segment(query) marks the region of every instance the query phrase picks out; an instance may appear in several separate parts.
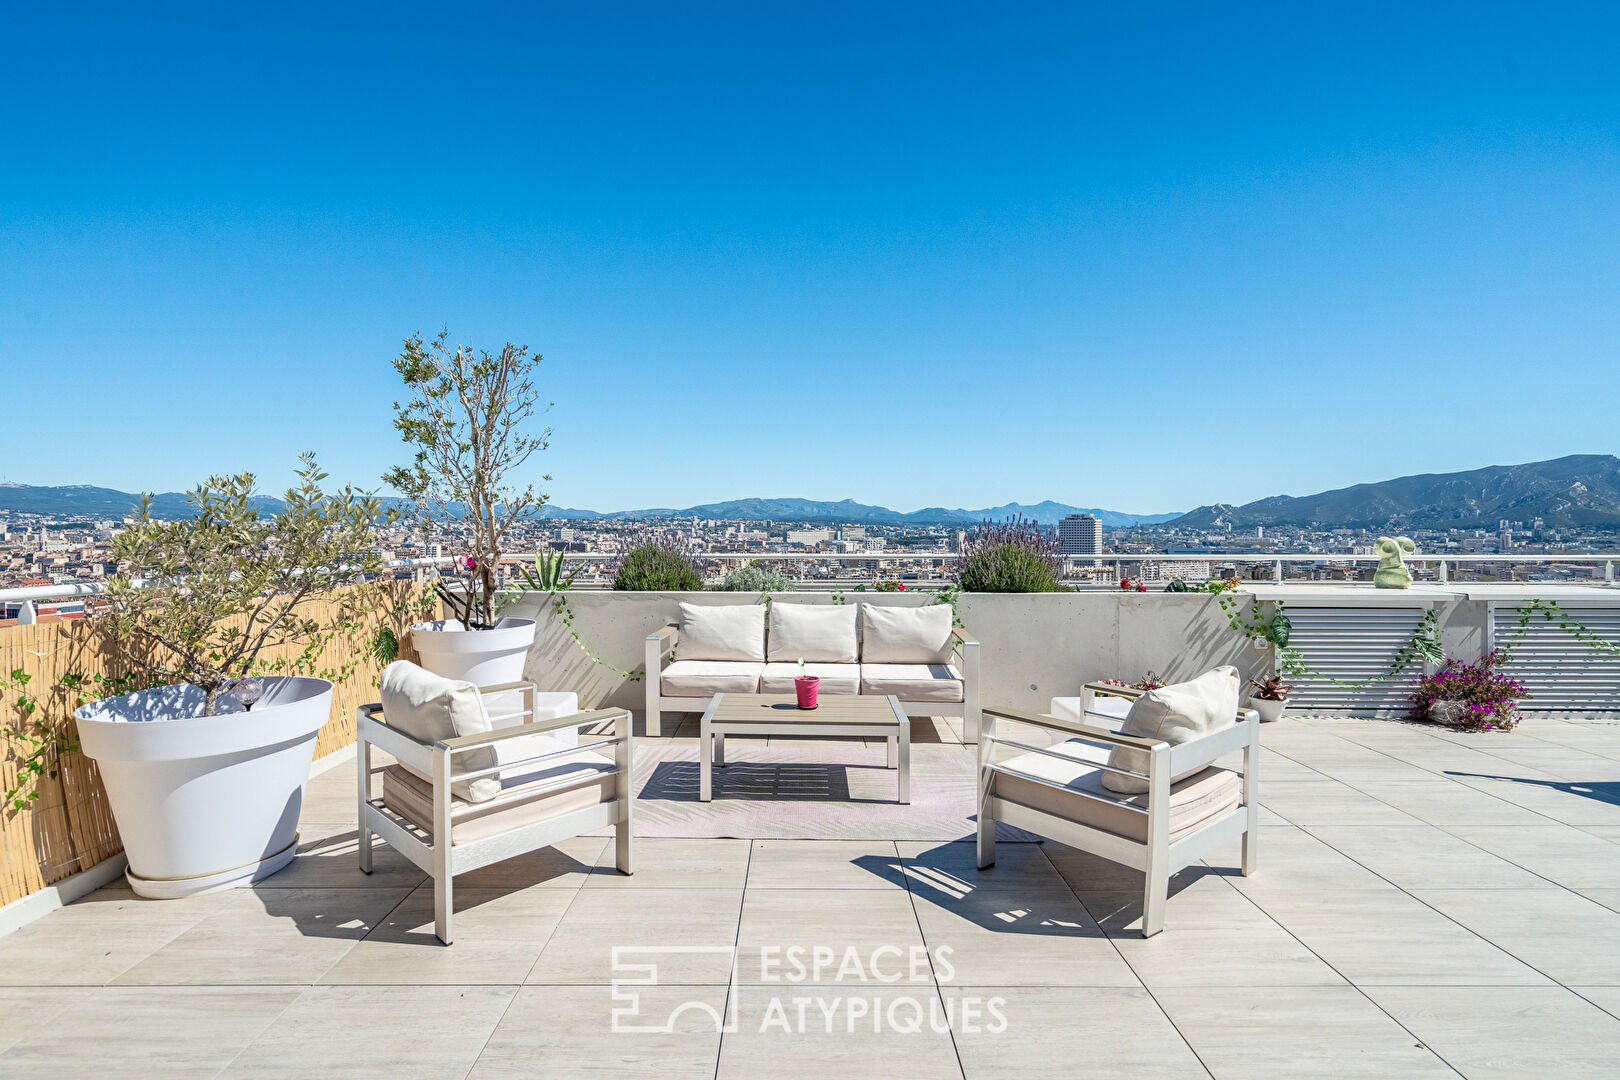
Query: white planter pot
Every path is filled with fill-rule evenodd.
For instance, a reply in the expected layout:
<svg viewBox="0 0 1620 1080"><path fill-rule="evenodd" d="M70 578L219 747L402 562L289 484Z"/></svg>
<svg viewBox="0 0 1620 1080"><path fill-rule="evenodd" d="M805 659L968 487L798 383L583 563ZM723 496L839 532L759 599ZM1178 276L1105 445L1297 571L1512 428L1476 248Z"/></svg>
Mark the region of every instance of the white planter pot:
<svg viewBox="0 0 1620 1080"><path fill-rule="evenodd" d="M205 694L190 685L161 687L91 703L75 711L82 752L96 761L130 862L126 876L137 895L153 898L174 898L233 887L265 878L287 865L296 853L298 820L318 732L329 717L333 685L323 678L265 677L263 696L250 713L228 695L218 703L218 716L202 718Z"/></svg>
<svg viewBox="0 0 1620 1080"><path fill-rule="evenodd" d="M421 657L423 668L447 678L470 681L479 687L522 681L528 652L535 636L536 622L530 619L501 618L492 629L467 631L459 621L448 620L416 624L411 627L411 643Z"/></svg>
<svg viewBox="0 0 1620 1080"><path fill-rule="evenodd" d="M1286 708L1286 701L1250 697L1248 706L1260 713L1261 722L1274 722L1282 716Z"/></svg>

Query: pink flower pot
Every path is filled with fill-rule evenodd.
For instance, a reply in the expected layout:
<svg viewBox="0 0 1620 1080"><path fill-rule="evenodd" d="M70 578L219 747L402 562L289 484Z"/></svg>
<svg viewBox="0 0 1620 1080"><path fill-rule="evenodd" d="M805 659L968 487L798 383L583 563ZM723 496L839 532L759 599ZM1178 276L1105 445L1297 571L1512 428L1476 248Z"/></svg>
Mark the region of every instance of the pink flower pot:
<svg viewBox="0 0 1620 1080"><path fill-rule="evenodd" d="M798 707L802 709L813 709L817 707L820 677L810 676L795 677L795 687Z"/></svg>

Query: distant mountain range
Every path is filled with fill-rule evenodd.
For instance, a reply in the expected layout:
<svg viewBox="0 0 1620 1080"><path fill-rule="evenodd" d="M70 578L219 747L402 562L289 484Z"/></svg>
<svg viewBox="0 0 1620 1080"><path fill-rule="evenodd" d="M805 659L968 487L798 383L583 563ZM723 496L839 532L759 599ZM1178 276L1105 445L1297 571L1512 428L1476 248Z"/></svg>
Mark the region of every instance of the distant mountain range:
<svg viewBox="0 0 1620 1080"><path fill-rule="evenodd" d="M1620 458L1610 455L1573 455L1554 460L1444 474L1425 474L1354 486L1301 497L1275 496L1239 506L1217 504L1201 507L1169 522L1173 528L1218 528L1230 523L1234 529L1281 525L1383 529L1422 528L1493 528L1503 519L1528 522L1539 516L1550 526L1620 526Z"/></svg>
<svg viewBox="0 0 1620 1080"><path fill-rule="evenodd" d="M1050 501L1029 505L1013 503L976 510L929 508L907 513L847 500L831 502L792 498L764 499L753 498L681 508L658 508L605 512L544 505L537 514L538 518L586 521L688 518L765 521L835 521L856 523L973 525L985 520L1003 520L1018 515L1049 525L1072 513L1093 513L1104 527L1160 523L1178 517L1176 513L1136 515L1096 508L1081 508ZM101 515L116 518L132 512L139 502L138 495L107 488L87 486L37 486L0 483L0 510L28 513ZM185 494L171 492L153 496L153 516L168 518L189 517L192 510ZM269 496L255 500L262 509L274 511L282 502Z"/></svg>
<svg viewBox="0 0 1620 1080"><path fill-rule="evenodd" d="M1181 529L1247 528L1282 525L1381 529L1426 528L1494 528L1500 519L1527 521L1540 516L1549 526L1620 526L1620 458L1610 455L1576 455L1543 462L1443 474L1426 474L1354 486L1302 497L1276 496L1237 506L1216 503L1184 514L1135 515L1098 508L1083 508L1050 501L972 509L926 508L908 513L847 500L829 502L794 498L737 500L680 508L656 508L603 512L546 505L537 513L539 518L583 521L688 518L961 526L1021 516L1049 525L1072 513L1093 513L1107 528L1164 523ZM83 514L119 518L136 507L138 496L112 489L86 486L42 487L0 483L0 510L45 514ZM188 517L191 508L182 492L154 496L154 512L161 517ZM268 497L258 501L268 511L280 506L279 501Z"/></svg>

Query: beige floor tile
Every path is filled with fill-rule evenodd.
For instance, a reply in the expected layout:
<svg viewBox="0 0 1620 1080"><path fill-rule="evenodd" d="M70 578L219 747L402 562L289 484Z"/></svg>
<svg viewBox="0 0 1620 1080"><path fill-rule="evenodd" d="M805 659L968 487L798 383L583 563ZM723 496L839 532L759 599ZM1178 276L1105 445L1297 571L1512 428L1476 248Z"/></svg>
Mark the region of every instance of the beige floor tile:
<svg viewBox="0 0 1620 1080"><path fill-rule="evenodd" d="M21 987L0 987L0 1052L33 1035L61 1013L92 995L96 991L89 987L25 986Z"/></svg>
<svg viewBox="0 0 1620 1080"><path fill-rule="evenodd" d="M1329 894L1307 890L1291 893L1280 890L1247 894L1258 906L1344 977L1357 984L1511 985L1544 985L1546 978L1502 950L1413 897L1398 891L1361 891Z"/></svg>
<svg viewBox="0 0 1620 1080"><path fill-rule="evenodd" d="M232 906L195 924L116 979L122 985L205 985L306 984L314 983L409 894L404 891L361 889L264 889L233 891Z"/></svg>
<svg viewBox="0 0 1620 1080"><path fill-rule="evenodd" d="M1242 891L1274 889L1308 890L1393 889L1392 884L1319 838L1320 826L1308 830L1295 827L1262 827L1258 834L1252 874L1248 877L1230 872L1230 868L1240 867L1241 849L1239 840L1228 843L1205 860L1206 865L1228 871L1225 875L1232 884ZM1386 827L1369 827L1394 842L1411 826Z"/></svg>
<svg viewBox="0 0 1620 1080"><path fill-rule="evenodd" d="M219 1075L224 1079L307 1080L312 1077L340 1077L344 1080L460 1080L465 1077L518 990L512 986L354 987L322 986L309 988Z"/></svg>
<svg viewBox="0 0 1620 1080"><path fill-rule="evenodd" d="M541 1074L548 1080L593 1080L613 1076L647 1077L651 1080L712 1080L716 1070L726 1006L726 988L710 986L590 987L526 986L518 992L479 1057L468 1080L528 1080Z"/></svg>
<svg viewBox="0 0 1620 1080"><path fill-rule="evenodd" d="M747 875L751 841L738 839L696 839L638 838L633 842L632 875L619 874L614 863L616 849L613 843L605 844L585 884L586 889L621 888L743 888Z"/></svg>
<svg viewBox="0 0 1620 1080"><path fill-rule="evenodd" d="M1349 778L1345 782L1379 801L1430 825L1539 825L1548 823L1546 818L1504 797L1465 786L1447 779L1431 779L1418 782L1365 781Z"/></svg>
<svg viewBox="0 0 1620 1080"><path fill-rule="evenodd" d="M304 987L120 987L99 989L57 1015L0 1056L0 1075L20 1077L53 1075L76 1067L123 1077L178 1078L214 1076L262 1032L303 993Z"/></svg>
<svg viewBox="0 0 1620 1080"><path fill-rule="evenodd" d="M1620 1018L1620 986L1611 985L1601 986L1577 986L1569 988L1619 1020Z"/></svg>
<svg viewBox="0 0 1620 1080"><path fill-rule="evenodd" d="M612 840L605 836L579 836L459 875L455 879L457 888L512 890L535 888L573 889L583 886Z"/></svg>
<svg viewBox="0 0 1620 1080"><path fill-rule="evenodd" d="M413 889L427 879L427 875L378 837L373 837L371 875L360 872L358 858L358 832L353 824L300 822L298 854L290 865L270 877L255 884L254 888L358 888Z"/></svg>
<svg viewBox="0 0 1620 1080"><path fill-rule="evenodd" d="M1620 785L1613 783L1576 783L1558 780L1511 780L1471 777L1458 777L1459 782L1473 789L1516 805L1544 820L1579 826L1620 826Z"/></svg>
<svg viewBox="0 0 1620 1080"><path fill-rule="evenodd" d="M1141 937L1142 895L1137 893L1085 895L1085 905L1143 984L1152 989L1164 986L1276 986L1345 985L1345 980L1253 903L1224 881L1211 877L1173 895L1167 905L1165 930L1149 939Z"/></svg>
<svg viewBox="0 0 1620 1080"><path fill-rule="evenodd" d="M1050 987L945 987L941 993L950 1011L955 1042L967 1080L1110 1080L1133 1075L1198 1080L1209 1075L1148 992L1138 988ZM970 1021L963 1016L967 1002L980 1002Z"/></svg>
<svg viewBox="0 0 1620 1080"><path fill-rule="evenodd" d="M944 1007L936 989L931 985L914 989L868 989L847 994L761 994L744 988L734 1012L736 1030L722 1036L717 1080L827 1080L895 1080L901 1078L940 1080L962 1076Z"/></svg>
<svg viewBox="0 0 1620 1080"><path fill-rule="evenodd" d="M1432 887L1449 888L1529 888L1548 886L1550 882L1438 828L1401 828L1397 830L1360 826L1315 826L1311 831L1318 839L1378 876L1404 889Z"/></svg>
<svg viewBox="0 0 1620 1080"><path fill-rule="evenodd" d="M1620 1076L1620 1021L1564 987L1528 988L1450 987L1441 992L1426 987L1369 987L1366 993L1386 1012L1469 1080L1514 1080L1531 1077L1557 1077L1561 1080L1596 1080Z"/></svg>
<svg viewBox="0 0 1620 1080"><path fill-rule="evenodd" d="M1585 985L1620 984L1620 914L1584 897L1562 888L1513 890L1415 890L1413 895L1559 983Z"/></svg>
<svg viewBox="0 0 1620 1080"><path fill-rule="evenodd" d="M1231 986L1215 994L1204 988L1168 988L1155 990L1155 998L1216 1080L1348 1080L1360 1077L1382 1080L1392 1077L1457 1079L1453 1070L1353 987L1252 988Z"/></svg>
<svg viewBox="0 0 1620 1080"><path fill-rule="evenodd" d="M0 938L0 985L72 985L93 986L105 984L152 956L205 917L195 913L164 920L149 918L122 918L119 910L100 911L94 920L66 917L66 908Z"/></svg>
<svg viewBox="0 0 1620 1080"><path fill-rule="evenodd" d="M746 881L749 889L884 889L905 888L904 877L896 844L892 841L790 840L753 840Z"/></svg>
<svg viewBox="0 0 1620 1080"><path fill-rule="evenodd" d="M1320 824L1349 824L1397 826L1422 824L1418 819L1349 786L1338 782L1280 783L1261 782L1261 803L1291 824L1307 828Z"/></svg>
<svg viewBox="0 0 1620 1080"><path fill-rule="evenodd" d="M916 910L926 944L934 957L940 985L1135 986L1140 982L1081 903L1068 890L980 889L960 898L916 899Z"/></svg>
<svg viewBox="0 0 1620 1080"><path fill-rule="evenodd" d="M743 900L742 889L681 889L614 889L580 890L524 982L531 984L605 985L624 974L615 968L615 948L621 950L620 964L657 963L661 985L723 985L731 981L734 949ZM657 952L660 947L702 950L686 952ZM643 951L651 945L655 954L650 960Z"/></svg>
<svg viewBox="0 0 1620 1080"><path fill-rule="evenodd" d="M455 888L451 946L445 946L435 937L433 889L431 885L417 889L319 979L326 984L521 984L577 894L569 891L539 888L516 892Z"/></svg>
<svg viewBox="0 0 1620 1080"><path fill-rule="evenodd" d="M1446 827L1447 832L1552 882L1570 888L1620 888L1620 860L1615 857L1615 844L1580 829L1557 825L1520 828L1464 825Z"/></svg>
<svg viewBox="0 0 1620 1080"><path fill-rule="evenodd" d="M939 893L948 897L981 888L1043 889L1064 889L1065 880L1044 853L1045 844L1019 843L997 843L995 863L981 870L977 867L977 844L970 842L931 843L903 841L897 845L908 887L923 897Z"/></svg>
<svg viewBox="0 0 1620 1080"><path fill-rule="evenodd" d="M744 983L821 984L851 984L855 987L880 982L872 973L874 962L883 962L885 974L905 967L905 980L910 981L913 973L932 986L933 976L926 966L910 967L909 961L914 949L920 954L924 942L909 893L898 889L820 890L750 889L744 897L740 927L737 935L739 976ZM888 950L881 959L876 959L879 950ZM853 966L844 966L853 956Z"/></svg>

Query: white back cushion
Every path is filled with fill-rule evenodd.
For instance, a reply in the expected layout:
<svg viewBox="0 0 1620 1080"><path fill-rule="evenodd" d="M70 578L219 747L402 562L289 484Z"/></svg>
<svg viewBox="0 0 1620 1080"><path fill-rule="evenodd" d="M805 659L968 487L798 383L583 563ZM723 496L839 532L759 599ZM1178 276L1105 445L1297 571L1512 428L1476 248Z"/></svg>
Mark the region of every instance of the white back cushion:
<svg viewBox="0 0 1620 1080"><path fill-rule="evenodd" d="M680 602L680 629L676 655L683 660L765 661L765 606L753 604L702 605Z"/></svg>
<svg viewBox="0 0 1620 1080"><path fill-rule="evenodd" d="M1145 693L1133 703L1120 729L1121 734L1159 740L1175 745L1187 742L1233 725L1236 721L1241 683L1235 666L1221 666L1187 682L1168 685ZM1110 766L1148 773L1151 758L1151 752L1116 746L1109 755ZM1101 779L1105 787L1120 793L1138 793L1150 790L1147 780L1105 771ZM1182 774L1189 775L1206 767L1201 765Z"/></svg>
<svg viewBox="0 0 1620 1080"><path fill-rule="evenodd" d="M440 740L488 732L493 728L478 689L473 683L443 678L405 660L391 662L380 677L380 698L387 724L428 747ZM502 789L498 777L453 782L452 793L471 802L482 802L497 796ZM476 749L452 757L452 774L490 767L497 763L494 749ZM402 762L401 766L431 782L433 778Z"/></svg>
<svg viewBox="0 0 1620 1080"><path fill-rule="evenodd" d="M951 661L953 610L948 604L938 604L917 608L906 608L861 604L861 662L873 664L942 664Z"/></svg>
<svg viewBox="0 0 1620 1080"><path fill-rule="evenodd" d="M773 601L769 606L769 662L790 662L855 663L858 659L856 624L857 612L854 605L825 605L795 604Z"/></svg>

